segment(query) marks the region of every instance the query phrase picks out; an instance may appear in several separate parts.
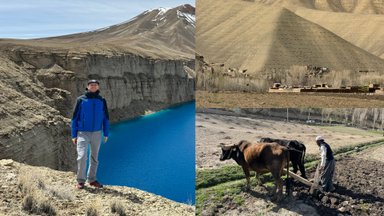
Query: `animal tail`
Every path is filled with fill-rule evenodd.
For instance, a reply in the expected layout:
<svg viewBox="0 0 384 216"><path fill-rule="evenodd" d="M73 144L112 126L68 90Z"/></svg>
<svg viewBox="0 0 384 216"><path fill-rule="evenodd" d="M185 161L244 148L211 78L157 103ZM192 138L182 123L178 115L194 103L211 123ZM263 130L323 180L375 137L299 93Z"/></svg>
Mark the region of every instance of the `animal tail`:
<svg viewBox="0 0 384 216"><path fill-rule="evenodd" d="M286 167L287 171L287 180L289 177L289 171L290 157L290 153L288 148L285 153L286 153L286 157L287 163Z"/></svg>
<svg viewBox="0 0 384 216"><path fill-rule="evenodd" d="M301 160L303 165L304 165L305 156L306 152L306 148L304 145L304 148L302 152L302 156Z"/></svg>

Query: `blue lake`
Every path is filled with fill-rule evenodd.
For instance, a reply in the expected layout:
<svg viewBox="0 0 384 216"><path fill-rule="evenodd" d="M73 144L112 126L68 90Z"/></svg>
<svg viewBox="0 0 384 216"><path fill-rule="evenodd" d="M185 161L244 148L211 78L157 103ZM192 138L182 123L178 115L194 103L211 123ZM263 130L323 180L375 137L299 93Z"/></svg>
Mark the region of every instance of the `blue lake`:
<svg viewBox="0 0 384 216"><path fill-rule="evenodd" d="M194 204L195 200L195 103L191 102L127 121L121 122L111 125L110 131L109 140L106 144L102 144L99 155L99 165L97 177L100 182L107 185L116 185L133 187L159 195L175 201Z"/></svg>

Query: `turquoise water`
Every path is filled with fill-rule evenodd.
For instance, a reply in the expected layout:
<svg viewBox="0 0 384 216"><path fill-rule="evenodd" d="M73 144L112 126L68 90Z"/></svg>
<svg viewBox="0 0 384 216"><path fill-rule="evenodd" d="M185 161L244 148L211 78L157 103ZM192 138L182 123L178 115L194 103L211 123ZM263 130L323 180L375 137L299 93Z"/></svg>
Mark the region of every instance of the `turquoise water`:
<svg viewBox="0 0 384 216"><path fill-rule="evenodd" d="M110 131L109 140L106 144L102 144L99 155L99 165L97 177L101 183L109 185L116 185L133 187L165 197L175 201L194 204L195 198L195 103L191 102L148 115L131 120L111 125Z"/></svg>

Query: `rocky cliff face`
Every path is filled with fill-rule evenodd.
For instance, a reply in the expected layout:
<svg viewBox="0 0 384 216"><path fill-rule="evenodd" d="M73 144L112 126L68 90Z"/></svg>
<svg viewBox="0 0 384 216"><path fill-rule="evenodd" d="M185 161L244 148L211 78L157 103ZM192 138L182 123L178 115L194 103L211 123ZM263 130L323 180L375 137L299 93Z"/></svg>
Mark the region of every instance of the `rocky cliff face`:
<svg viewBox="0 0 384 216"><path fill-rule="evenodd" d="M92 79L98 79L100 83L101 94L106 98L111 115L113 121L130 118L144 113L145 110L158 110L165 107L184 102L194 100L194 79L187 73L186 68L193 68L195 62L190 59L154 59L128 53L113 54L108 52L104 53L81 53L37 52L33 50L13 50L6 52L11 60L17 64L24 67L29 73L33 74L35 80L48 89L56 88L66 90L62 94L67 101L61 101L53 105L67 118L71 116L72 107L77 97L83 93L85 89L87 80Z"/></svg>
<svg viewBox="0 0 384 216"><path fill-rule="evenodd" d="M156 41L152 39L148 41L148 50L142 49L147 44L141 43L140 51L136 52L134 47L118 46L124 41L124 37L119 37L119 43L100 44L99 42L92 44L91 39L86 43L62 41L58 38L53 41L44 39L38 40L0 40L0 118L3 123L0 127L0 159L8 158L34 165L40 165L61 170L75 170L76 156L75 147L71 144L70 135L70 119L76 98L84 92L87 80L96 79L100 80L101 95L106 98L112 122L135 117L149 111L155 111L178 104L194 100L194 60L191 53L184 54L179 50L168 49L162 53L158 53L156 49L150 48L156 46ZM123 24L117 29L121 31L124 26L128 29L131 25ZM191 23L186 22L188 34L191 30ZM91 34L105 34L101 30ZM182 32L184 28L179 28L176 32ZM174 10L175 15L181 9ZM178 25L185 22L177 21ZM166 42L161 41L162 47ZM73 35L71 40L77 37Z"/></svg>

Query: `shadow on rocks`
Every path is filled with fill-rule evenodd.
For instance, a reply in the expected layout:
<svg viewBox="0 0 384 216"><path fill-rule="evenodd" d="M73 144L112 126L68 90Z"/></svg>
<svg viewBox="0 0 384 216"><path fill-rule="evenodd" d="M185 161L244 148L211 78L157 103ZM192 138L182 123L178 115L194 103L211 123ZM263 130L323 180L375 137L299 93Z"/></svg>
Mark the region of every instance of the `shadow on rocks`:
<svg viewBox="0 0 384 216"><path fill-rule="evenodd" d="M135 203L142 204L143 202L141 198L136 195L132 193L126 193L119 191L106 187L105 187L101 189L95 188L85 187L84 189L87 191L91 193L98 194L103 193L112 195L116 197L123 197Z"/></svg>

